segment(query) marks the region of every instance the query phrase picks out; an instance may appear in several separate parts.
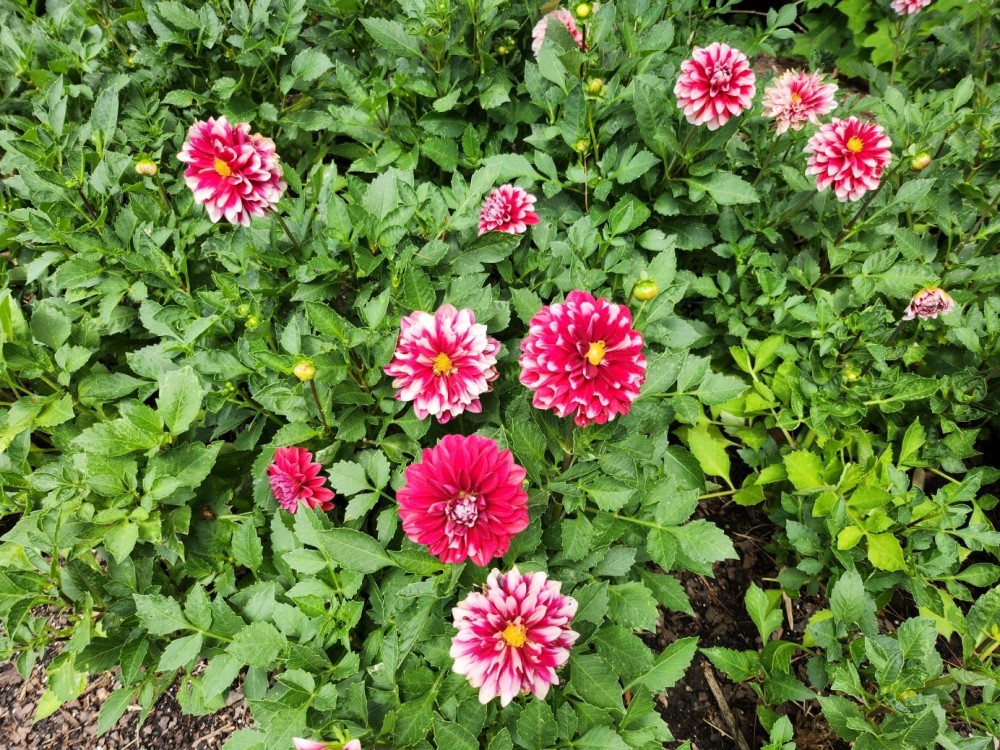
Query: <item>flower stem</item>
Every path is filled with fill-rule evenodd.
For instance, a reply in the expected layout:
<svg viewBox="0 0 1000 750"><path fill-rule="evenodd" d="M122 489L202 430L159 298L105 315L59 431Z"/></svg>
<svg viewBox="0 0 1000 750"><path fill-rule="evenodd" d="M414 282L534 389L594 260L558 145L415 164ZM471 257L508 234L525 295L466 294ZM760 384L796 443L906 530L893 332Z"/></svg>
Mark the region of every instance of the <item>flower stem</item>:
<svg viewBox="0 0 1000 750"><path fill-rule="evenodd" d="M280 213L275 212L274 215L297 251L301 251L301 245L292 233L288 225Z"/></svg>
<svg viewBox="0 0 1000 750"><path fill-rule="evenodd" d="M773 141L770 149L761 163L758 174L752 184L754 187L758 184L771 160L772 159L777 148L778 142L777 137Z"/></svg>
<svg viewBox="0 0 1000 750"><path fill-rule="evenodd" d="M310 380L309 383L311 392L324 427L325 433L330 431L329 425L326 418L324 409L321 403L316 385L314 380Z"/></svg>
<svg viewBox="0 0 1000 750"><path fill-rule="evenodd" d="M893 41L893 53L892 66L889 81L889 86L893 85L896 73L900 49L900 42L902 37L905 19L905 16L900 16L896 30L896 34Z"/></svg>

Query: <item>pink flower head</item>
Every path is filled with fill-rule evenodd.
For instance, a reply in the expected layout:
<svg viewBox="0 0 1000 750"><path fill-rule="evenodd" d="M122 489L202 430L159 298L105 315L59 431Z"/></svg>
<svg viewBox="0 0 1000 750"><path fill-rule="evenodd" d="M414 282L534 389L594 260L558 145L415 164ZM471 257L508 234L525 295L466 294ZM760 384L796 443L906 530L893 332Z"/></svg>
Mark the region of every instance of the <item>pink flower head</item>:
<svg viewBox="0 0 1000 750"><path fill-rule="evenodd" d="M301 502L311 508L319 508L324 511L329 511L333 506L332 500L336 493L324 486L326 478L318 474L323 466L313 460L312 453L302 447L279 447L275 452L273 463L268 468L268 478L274 495L279 505L290 513L295 514Z"/></svg>
<svg viewBox="0 0 1000 750"><path fill-rule="evenodd" d="M835 119L823 125L810 139L805 149L810 155L807 162L806 175L817 175L817 187L821 192L832 184L839 202L856 201L869 190L877 188L884 170L891 160L890 148L891 142L878 124L863 122L854 116L846 119Z"/></svg>
<svg viewBox="0 0 1000 750"><path fill-rule="evenodd" d="M403 530L414 543L428 545L428 552L446 563L460 563L468 558L482 567L508 552L511 538L528 527L527 494L521 486L527 472L515 462L510 450L501 451L494 440L473 434L469 436L447 435L434 447L423 451L420 463L409 465L405 472L405 485L396 493Z"/></svg>
<svg viewBox="0 0 1000 750"><path fill-rule="evenodd" d="M755 76L744 53L725 44L716 42L705 48L695 48L690 58L681 64L681 74L674 88L679 108L683 109L687 121L693 125L706 124L709 130L713 131L725 125L732 116L738 115L751 106L755 91Z"/></svg>
<svg viewBox="0 0 1000 750"><path fill-rule="evenodd" d="M362 750L362 747L360 741L355 739L349 741L343 745L342 750Z"/></svg>
<svg viewBox="0 0 1000 750"><path fill-rule="evenodd" d="M572 13L564 8L558 8L539 19L532 31L532 51L537 58L545 39L546 31L549 21L553 19L562 23L566 28L579 48L586 49L582 31L578 27Z"/></svg>
<svg viewBox="0 0 1000 750"><path fill-rule="evenodd" d="M533 693L538 699L544 699L551 684L559 684L556 670L567 662L571 647L580 634L568 628L579 604L571 597L560 593L561 583L549 580L543 572L520 573L516 567L504 575L497 569L492 570L482 592L472 592L453 609L454 625L459 631L453 639L450 654L454 659L453 672L465 675L472 687L479 688L479 701L484 705L499 694L502 706L506 706L519 694Z"/></svg>
<svg viewBox="0 0 1000 750"><path fill-rule="evenodd" d="M799 130L808 122L818 125L818 116L828 114L836 107L835 94L837 90L836 84L823 82L822 75L789 70L785 72L765 89L763 100L763 116L776 119L776 134L781 135L788 129Z"/></svg>
<svg viewBox="0 0 1000 750"><path fill-rule="evenodd" d="M533 208L536 198L521 188L508 183L493 190L485 200L480 211L478 230L479 235L492 231L496 231L514 234L524 233L529 225L536 225L540 220Z"/></svg>
<svg viewBox="0 0 1000 750"><path fill-rule="evenodd" d="M603 424L620 414L627 414L645 379L646 360L642 352L644 337L632 327L632 318L629 309L583 291L572 291L564 302L544 306L530 321L528 334L522 344L520 383L534 391L533 406L542 409L552 409L560 418L573 414L576 425L585 427L592 423Z"/></svg>
<svg viewBox="0 0 1000 750"><path fill-rule="evenodd" d="M294 750L326 750L331 747L330 743L299 738L292 738Z"/></svg>
<svg viewBox="0 0 1000 750"><path fill-rule="evenodd" d="M184 174L186 183L193 192L195 201L205 206L212 221L217 222L224 216L229 222L248 226L252 216L265 216L273 209L284 193L286 187L273 140L252 132L246 123L230 124L224 116L206 121L196 121L191 127L178 159L189 165Z"/></svg>
<svg viewBox="0 0 1000 750"><path fill-rule="evenodd" d="M401 319L400 334L394 356L384 371L394 378L392 386L399 389L396 395L397 400L414 401L414 410L419 420L433 414L441 424L466 411L478 414L482 409L479 397L492 389L491 383L499 376L495 367L500 346L497 340L489 336L485 325L476 323L472 309L457 310L452 305L444 305L433 314L417 311Z"/></svg>
<svg viewBox="0 0 1000 750"><path fill-rule="evenodd" d="M927 287L914 295L904 315L902 320L911 320L917 317L924 319L936 319L939 314L947 314L954 309L955 303L952 297L945 291L936 287Z"/></svg>
<svg viewBox="0 0 1000 750"><path fill-rule="evenodd" d="M906 15L913 14L928 6L933 0L893 0L891 4L892 9L899 15Z"/></svg>

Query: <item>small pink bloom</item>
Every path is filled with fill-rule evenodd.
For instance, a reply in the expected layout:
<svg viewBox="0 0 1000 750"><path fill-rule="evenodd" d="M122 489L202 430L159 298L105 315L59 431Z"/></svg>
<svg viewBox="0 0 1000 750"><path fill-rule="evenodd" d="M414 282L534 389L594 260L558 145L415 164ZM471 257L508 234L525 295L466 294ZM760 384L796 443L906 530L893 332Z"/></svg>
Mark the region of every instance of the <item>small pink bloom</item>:
<svg viewBox="0 0 1000 750"><path fill-rule="evenodd" d="M405 472L405 485L396 493L403 530L413 542L428 546L429 553L448 563L460 563L468 558L481 567L508 551L511 539L528 526L527 495L522 485L526 472L514 459L509 449L501 451L494 440L473 434L469 436L447 435L434 447L423 451L420 463L409 465Z"/></svg>
<svg viewBox="0 0 1000 750"><path fill-rule="evenodd" d="M947 314L955 308L955 303L952 297L943 290L936 287L927 287L914 295L904 315L902 320L911 320L917 317L924 319L936 319L939 314Z"/></svg>
<svg viewBox="0 0 1000 750"><path fill-rule="evenodd" d="M329 743L305 739L299 738L292 738L294 750L326 750L330 747Z"/></svg>
<svg viewBox="0 0 1000 750"><path fill-rule="evenodd" d="M302 447L279 447L275 452L273 463L268 468L268 478L274 495L280 506L292 514L296 513L300 503L304 504L311 508L319 508L324 511L332 510L335 493L324 486L326 478L319 475L322 465L313 461L312 453Z"/></svg>
<svg viewBox="0 0 1000 750"><path fill-rule="evenodd" d="M891 4L892 9L899 15L906 15L913 14L928 6L933 0L894 0Z"/></svg>
<svg viewBox="0 0 1000 750"><path fill-rule="evenodd" d="M799 130L808 122L818 125L818 116L828 114L836 107L835 94L837 90L836 84L824 83L820 74L789 70L773 81L764 91L763 104L763 116L776 120L776 134L781 135L788 129Z"/></svg>
<svg viewBox="0 0 1000 750"><path fill-rule="evenodd" d="M536 225L540 220L533 208L536 198L521 188L508 183L493 190L485 200L480 211L478 230L479 235L492 231L496 231L514 234L524 233L529 225Z"/></svg>
<svg viewBox="0 0 1000 750"><path fill-rule="evenodd" d="M681 74L674 88L679 107L684 111L687 121L693 125L707 125L708 129L713 131L725 125L732 116L738 115L751 106L755 91L755 77L745 53L717 41L706 48L695 48L690 58L681 64Z"/></svg>
<svg viewBox="0 0 1000 750"><path fill-rule="evenodd" d="M817 188L821 191L832 185L839 202L856 201L868 191L877 188L885 167L891 162L891 141L878 124L864 122L855 117L844 119L835 119L823 125L810 139L805 149L808 155L806 175L817 175Z"/></svg>
<svg viewBox="0 0 1000 750"><path fill-rule="evenodd" d="M362 747L360 741L356 739L354 739L344 744L342 750L362 750Z"/></svg>
<svg viewBox="0 0 1000 750"><path fill-rule="evenodd" d="M414 401L414 410L419 420L433 414L441 424L466 411L479 414L482 408L479 397L492 389L491 383L499 376L495 367L500 346L496 339L488 336L486 325L476 323L472 309L457 310L452 305L443 305L433 315L419 310L401 319L400 335L393 359L383 371L394 378L393 387L400 389L396 395L397 400Z"/></svg>
<svg viewBox="0 0 1000 750"><path fill-rule="evenodd" d="M549 21L554 19L562 23L573 38L579 48L586 49L582 31L578 27L572 13L564 8L557 8L540 19L532 30L532 49L536 59L540 51L545 38L546 31Z"/></svg>
<svg viewBox="0 0 1000 750"><path fill-rule="evenodd" d="M542 409L552 409L560 418L573 414L576 425L585 427L592 423L603 424L621 414L627 414L645 379L647 362L642 352L644 341L642 334L632 328L632 318L629 309L583 291L572 291L564 302L545 306L531 319L528 334L522 343L520 383L534 391L533 406Z"/></svg>
<svg viewBox="0 0 1000 750"><path fill-rule="evenodd" d="M571 647L579 635L568 627L578 607L576 599L560 593L561 583L549 580L543 572L520 573L516 567L504 575L497 568L491 571L483 591L471 593L453 609L454 625L459 631L453 639L450 654L455 660L452 671L466 676L471 686L479 689L479 701L484 704L498 696L505 707L519 694L533 693L538 699L545 699L550 685L560 683L555 671L567 662Z"/></svg>
<svg viewBox="0 0 1000 750"><path fill-rule="evenodd" d="M217 223L223 216L232 224L250 225L251 217L265 216L275 207L287 188L272 139L251 132L247 123L229 124L225 117L195 122L191 127L178 159L189 165L184 174L186 183L193 192L195 201L205 206L212 221Z"/></svg>

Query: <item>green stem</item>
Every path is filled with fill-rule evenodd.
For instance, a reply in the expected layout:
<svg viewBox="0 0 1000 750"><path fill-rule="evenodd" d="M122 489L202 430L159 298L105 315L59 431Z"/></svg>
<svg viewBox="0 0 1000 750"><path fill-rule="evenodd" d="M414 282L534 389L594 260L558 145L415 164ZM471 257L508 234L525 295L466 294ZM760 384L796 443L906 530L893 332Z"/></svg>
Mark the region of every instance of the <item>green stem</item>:
<svg viewBox="0 0 1000 750"><path fill-rule="evenodd" d="M309 383L311 392L324 427L324 431L328 433L330 430L325 414L325 412L320 400L315 382L315 380L310 380Z"/></svg>

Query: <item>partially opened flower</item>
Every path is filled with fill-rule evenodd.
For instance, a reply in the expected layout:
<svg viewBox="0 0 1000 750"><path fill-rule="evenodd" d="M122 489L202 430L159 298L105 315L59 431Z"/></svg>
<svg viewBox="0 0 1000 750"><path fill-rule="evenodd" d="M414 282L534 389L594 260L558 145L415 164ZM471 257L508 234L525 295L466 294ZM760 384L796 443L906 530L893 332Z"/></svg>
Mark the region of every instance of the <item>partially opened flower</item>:
<svg viewBox="0 0 1000 750"><path fill-rule="evenodd" d="M362 750L360 741L356 739L351 740L345 743L333 742L326 742L297 738L292 738L294 750Z"/></svg>
<svg viewBox="0 0 1000 750"><path fill-rule="evenodd" d="M545 306L530 321L528 334L522 343L520 383L534 391L533 406L551 410L561 417L573 415L577 426L585 427L592 423L603 424L619 414L627 414L645 379L647 363L642 351L644 343L643 335L634 329L629 309L583 291L572 291L563 302Z"/></svg>
<svg viewBox="0 0 1000 750"><path fill-rule="evenodd" d="M916 294L911 300L904 315L902 320L911 320L918 317L922 319L936 319L939 314L947 314L955 308L955 303L952 297L945 291L936 287L927 287Z"/></svg>
<svg viewBox="0 0 1000 750"><path fill-rule="evenodd" d="M933 0L893 0L891 4L892 9L899 15L906 15L913 14L930 5Z"/></svg>
<svg viewBox="0 0 1000 750"><path fill-rule="evenodd" d="M568 628L579 606L576 600L560 593L561 583L549 580L543 572L520 573L516 567L504 575L496 568L490 573L483 591L471 593L453 609L454 625L459 631L453 639L450 654L455 659L453 671L466 676L471 686L479 689L479 701L484 704L498 696L505 707L519 694L533 693L539 699L545 699L550 686L559 682L556 670L567 662L571 647L580 634Z"/></svg>
<svg viewBox="0 0 1000 750"><path fill-rule="evenodd" d="M280 506L292 514L296 513L300 504L326 511L332 510L335 493L325 486L326 478L319 475L322 467L318 462L313 461L312 453L303 448L292 446L279 448L275 451L274 460L268 468L268 479L274 495Z"/></svg>
<svg viewBox="0 0 1000 750"><path fill-rule="evenodd" d="M466 411L481 413L480 395L491 390L491 384L498 376L496 365L500 345L497 340L489 336L485 325L476 323L472 309L457 310L452 305L444 305L433 314L417 311L401 319L400 334L393 359L383 371L394 378L392 386L399 389L395 398L404 401L413 401L415 413L420 420L434 415L441 424Z"/></svg>
<svg viewBox="0 0 1000 750"><path fill-rule="evenodd" d="M839 202L856 201L868 191L877 188L885 168L891 161L890 147L891 141L879 125L862 121L855 117L844 119L836 119L824 124L810 139L804 151L809 154L806 174L817 176L817 188L821 191L832 185Z"/></svg>
<svg viewBox="0 0 1000 750"><path fill-rule="evenodd" d="M507 552L512 538L528 526L527 495L522 485L526 472L514 459L510 450L500 450L495 441L475 434L470 436L446 435L435 447L423 450L420 463L412 464L405 470L405 485L396 493L403 530L413 542L427 546L429 553L448 563L459 563L469 559L481 567Z"/></svg>
<svg viewBox="0 0 1000 750"><path fill-rule="evenodd" d="M251 217L265 216L275 207L287 188L272 139L251 132L247 123L230 124L225 117L195 122L190 128L178 159L189 165L184 174L186 183L193 192L195 201L205 206L212 221L217 222L224 217L232 224L250 225Z"/></svg>
<svg viewBox="0 0 1000 750"><path fill-rule="evenodd" d="M678 105L684 112L687 121L693 125L707 125L708 129L713 131L725 125L731 117L738 115L751 106L755 91L755 77L745 53L717 41L706 48L695 48L690 58L681 64L681 74L674 89Z"/></svg>
<svg viewBox="0 0 1000 750"><path fill-rule="evenodd" d="M566 28L579 48L585 49L585 44L583 34L579 28L573 15L570 11L564 8L558 8L539 19L532 31L532 51L537 58L545 39L547 26L551 20L561 22Z"/></svg>
<svg viewBox="0 0 1000 750"><path fill-rule="evenodd" d="M487 232L494 231L516 234L524 233L529 225L536 225L540 220L533 207L537 198L521 188L510 184L505 184L493 190L483 203L480 213L477 234L482 235Z"/></svg>
<svg viewBox="0 0 1000 750"><path fill-rule="evenodd" d="M763 99L763 116L776 120L776 132L779 136L788 129L799 130L808 122L818 125L818 116L830 113L836 106L835 94L837 90L836 84L824 82L820 74L788 70L776 79L765 89Z"/></svg>

